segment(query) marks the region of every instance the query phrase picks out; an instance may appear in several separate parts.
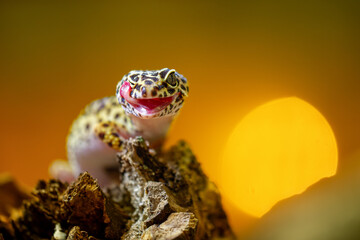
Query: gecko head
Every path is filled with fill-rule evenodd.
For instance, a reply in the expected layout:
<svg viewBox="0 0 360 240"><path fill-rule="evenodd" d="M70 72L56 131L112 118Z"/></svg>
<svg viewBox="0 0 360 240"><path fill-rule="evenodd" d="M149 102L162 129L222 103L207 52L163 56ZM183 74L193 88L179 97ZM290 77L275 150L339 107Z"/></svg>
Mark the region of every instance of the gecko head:
<svg viewBox="0 0 360 240"><path fill-rule="evenodd" d="M152 71L140 71L134 70L126 74L118 84L116 90L116 95L119 102L123 107L127 113L134 115L141 118L156 118L175 115L181 108L184 102L184 98L188 96L189 89L187 81L184 77L173 69L164 68L164 69Z"/></svg>

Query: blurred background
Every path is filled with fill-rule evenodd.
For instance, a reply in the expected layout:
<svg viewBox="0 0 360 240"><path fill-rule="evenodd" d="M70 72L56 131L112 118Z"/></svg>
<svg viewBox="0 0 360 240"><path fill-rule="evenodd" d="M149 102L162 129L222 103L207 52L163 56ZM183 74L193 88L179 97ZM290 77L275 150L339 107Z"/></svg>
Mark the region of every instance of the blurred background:
<svg viewBox="0 0 360 240"><path fill-rule="evenodd" d="M360 159L360 154L355 154L360 148L360 50L359 5L357 1L276 1L156 1L108 2L89 1L85 3L40 1L19 3L0 2L0 105L2 114L0 120L0 172L9 172L21 183L31 187L41 178L48 178L48 166L52 160L59 158L66 159L65 139L70 125L81 109L92 100L114 94L116 85L123 75L133 69L145 69L174 68L188 78L190 86L190 95L169 134L168 146L183 138L190 143L204 170L213 181L219 182L219 161L229 135L241 118L257 106L280 97L296 96L309 102L325 116L332 128L336 137L339 153L338 174L347 173ZM231 220L235 230L240 233L257 224L259 220L236 210L227 202L227 212L232 211Z"/></svg>

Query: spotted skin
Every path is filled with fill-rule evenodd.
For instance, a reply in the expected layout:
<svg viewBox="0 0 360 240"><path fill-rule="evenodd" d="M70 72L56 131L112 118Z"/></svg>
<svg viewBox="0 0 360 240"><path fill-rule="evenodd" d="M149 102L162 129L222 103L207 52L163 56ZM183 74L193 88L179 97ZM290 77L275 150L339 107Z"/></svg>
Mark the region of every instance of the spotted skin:
<svg viewBox="0 0 360 240"><path fill-rule="evenodd" d="M183 105L185 99L188 95L189 89L186 78L172 69L164 68L164 69L153 71L131 71L122 78L117 85L116 90L116 96L107 97L93 101L82 111L72 125L67 140L67 149L71 172L75 177L82 172L87 171L98 179L100 186L107 186L111 181L105 173L104 169L116 165L116 153L122 150L124 140L133 137L141 135L153 146L159 149L165 137L168 128L173 118ZM143 112L130 101L144 100L148 102L155 101L161 101L161 99L168 99L165 105L155 111ZM55 177L69 175L60 172L64 168L61 162L62 167L60 169L53 165L51 174ZM129 86L127 93L127 97L124 97L123 86Z"/></svg>
<svg viewBox="0 0 360 240"><path fill-rule="evenodd" d="M95 101L86 106L84 110L80 113L79 117L74 121L70 130L67 140L67 145L68 155L80 148L86 148L90 141L91 141L96 137L100 137L102 131L105 131L106 127L103 126L104 123L111 123L111 126L116 127L117 133L125 139L135 134L136 130L133 124L131 119L125 112L123 108L119 105L115 96L110 97L106 97ZM121 131L122 135L119 134Z"/></svg>
<svg viewBox="0 0 360 240"><path fill-rule="evenodd" d="M116 123L110 122L105 122L100 124L99 124L97 128L95 130L95 134L106 144L110 147L118 151L120 151L124 148L122 148L124 139L124 137L119 134L119 128Z"/></svg>

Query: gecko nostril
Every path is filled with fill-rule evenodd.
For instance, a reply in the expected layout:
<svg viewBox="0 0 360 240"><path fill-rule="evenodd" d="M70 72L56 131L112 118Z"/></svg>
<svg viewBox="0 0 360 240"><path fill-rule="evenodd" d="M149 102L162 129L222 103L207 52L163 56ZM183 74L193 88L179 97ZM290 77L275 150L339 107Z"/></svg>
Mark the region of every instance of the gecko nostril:
<svg viewBox="0 0 360 240"><path fill-rule="evenodd" d="M154 88L151 92L152 97L155 97L157 94L157 90Z"/></svg>
<svg viewBox="0 0 360 240"><path fill-rule="evenodd" d="M142 97L146 97L147 96L147 92L145 87L142 87L141 91L142 95Z"/></svg>

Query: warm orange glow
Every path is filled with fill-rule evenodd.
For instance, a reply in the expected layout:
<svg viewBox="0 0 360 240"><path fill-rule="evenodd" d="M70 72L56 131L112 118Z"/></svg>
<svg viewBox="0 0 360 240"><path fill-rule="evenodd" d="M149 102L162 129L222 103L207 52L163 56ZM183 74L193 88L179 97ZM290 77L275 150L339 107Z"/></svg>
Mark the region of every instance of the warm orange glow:
<svg viewBox="0 0 360 240"><path fill-rule="evenodd" d="M272 101L257 108L251 112L237 125L229 139L225 149L222 165L221 187L224 194L235 206L252 215L259 217L266 213L274 204L280 200L302 192L310 185L322 178L334 175L336 171L338 158L336 141L331 128L324 117L309 103L294 97Z"/></svg>

